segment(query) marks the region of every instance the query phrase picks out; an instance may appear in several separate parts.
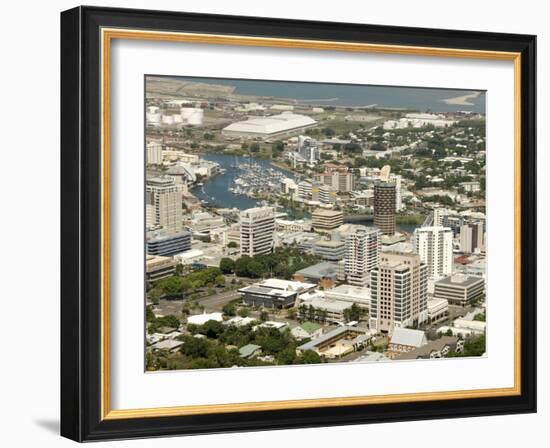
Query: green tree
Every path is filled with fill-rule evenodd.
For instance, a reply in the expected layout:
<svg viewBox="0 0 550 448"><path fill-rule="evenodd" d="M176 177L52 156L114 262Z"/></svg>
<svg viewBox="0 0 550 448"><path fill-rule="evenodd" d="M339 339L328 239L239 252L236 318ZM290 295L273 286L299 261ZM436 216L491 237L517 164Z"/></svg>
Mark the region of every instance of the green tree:
<svg viewBox="0 0 550 448"><path fill-rule="evenodd" d="M266 311L262 311L260 314L260 320L263 322L267 321L269 318L269 313Z"/></svg>
<svg viewBox="0 0 550 448"><path fill-rule="evenodd" d="M281 351L276 355L277 363L281 365L290 365L294 363L297 358L296 354L296 350L294 346L290 346Z"/></svg>
<svg viewBox="0 0 550 448"><path fill-rule="evenodd" d="M213 320L209 320L198 328L198 332L212 339L216 339L224 330L224 325L220 322Z"/></svg>
<svg viewBox="0 0 550 448"><path fill-rule="evenodd" d="M237 276L242 277L248 277L249 275L248 265L249 265L251 258L248 256L243 256L239 258L238 258L235 263L235 272Z"/></svg>
<svg viewBox="0 0 550 448"><path fill-rule="evenodd" d="M229 248L236 248L238 247L238 243L234 241L232 241L227 244L228 249Z"/></svg>
<svg viewBox="0 0 550 448"><path fill-rule="evenodd" d="M181 352L187 356L194 358L206 357L208 355L209 343L207 340L190 336L185 336L183 339L183 345L181 348Z"/></svg>
<svg viewBox="0 0 550 448"><path fill-rule="evenodd" d="M318 353L312 350L307 350L302 354L301 359L301 363L306 364L317 364L323 362L318 354Z"/></svg>
<svg viewBox="0 0 550 448"><path fill-rule="evenodd" d="M163 292L163 291L160 287L156 287L152 289L147 294L150 300L156 305L158 304Z"/></svg>
<svg viewBox="0 0 550 448"><path fill-rule="evenodd" d="M248 264L247 270L248 270L249 277L254 278L259 278L263 276L265 272L265 268L264 267L260 262L255 260L251 260Z"/></svg>
<svg viewBox="0 0 550 448"><path fill-rule="evenodd" d="M221 274L215 278L215 282L216 286L222 287L225 286L225 276Z"/></svg>
<svg viewBox="0 0 550 448"><path fill-rule="evenodd" d="M236 309L235 304L231 303L227 303L222 309L222 311L225 315L230 316L235 316L236 314Z"/></svg>
<svg viewBox="0 0 550 448"><path fill-rule="evenodd" d="M225 274L230 274L234 272L235 270L235 261L229 258L224 257L220 260L220 264L219 266L221 271Z"/></svg>
<svg viewBox="0 0 550 448"><path fill-rule="evenodd" d="M249 309L247 308L240 308L238 312L238 314L239 316L244 318L249 316Z"/></svg>
<svg viewBox="0 0 550 448"><path fill-rule="evenodd" d="M155 288L159 288L164 294L171 296L176 296L182 294L182 290L183 278L176 276L172 276L160 280L155 284Z"/></svg>

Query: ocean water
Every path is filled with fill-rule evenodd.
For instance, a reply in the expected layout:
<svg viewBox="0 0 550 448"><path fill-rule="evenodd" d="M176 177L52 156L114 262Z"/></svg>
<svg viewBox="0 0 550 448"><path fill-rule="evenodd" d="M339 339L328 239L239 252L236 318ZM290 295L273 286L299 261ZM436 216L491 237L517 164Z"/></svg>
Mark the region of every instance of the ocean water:
<svg viewBox="0 0 550 448"><path fill-rule="evenodd" d="M446 112L467 111L485 113L485 91L450 89L410 87L313 83L298 82L210 78L178 77L190 81L212 84L235 86L237 94L290 99L294 99L301 103L320 105L348 106L352 107L367 106L375 104L380 107L413 109L423 112ZM479 97L468 99L473 105L460 105L446 104L443 100L471 94L479 91Z"/></svg>

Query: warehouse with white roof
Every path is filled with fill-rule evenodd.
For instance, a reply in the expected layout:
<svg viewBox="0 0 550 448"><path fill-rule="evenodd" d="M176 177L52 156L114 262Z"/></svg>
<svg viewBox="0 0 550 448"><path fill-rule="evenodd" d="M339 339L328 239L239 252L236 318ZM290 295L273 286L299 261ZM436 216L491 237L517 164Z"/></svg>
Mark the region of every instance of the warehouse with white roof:
<svg viewBox="0 0 550 448"><path fill-rule="evenodd" d="M308 128L315 126L318 122L307 116L286 112L281 114L264 117L256 117L243 121L233 123L229 125L222 130L222 135L230 137L260 138L279 137L296 133Z"/></svg>

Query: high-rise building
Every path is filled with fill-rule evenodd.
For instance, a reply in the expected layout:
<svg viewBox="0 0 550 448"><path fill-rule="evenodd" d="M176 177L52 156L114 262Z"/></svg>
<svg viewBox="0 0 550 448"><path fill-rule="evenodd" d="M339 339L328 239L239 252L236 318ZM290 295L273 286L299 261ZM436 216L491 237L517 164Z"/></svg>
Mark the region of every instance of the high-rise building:
<svg viewBox="0 0 550 448"><path fill-rule="evenodd" d="M336 191L333 187L323 184L318 183L320 182L313 182L311 190L311 200L314 201L319 202L323 204L332 204L336 203L337 196Z"/></svg>
<svg viewBox="0 0 550 448"><path fill-rule="evenodd" d="M396 189L395 184L386 182L377 182L374 187L374 223L384 235L394 235L396 230Z"/></svg>
<svg viewBox="0 0 550 448"><path fill-rule="evenodd" d="M443 226L445 217L449 214L449 210L448 210L444 208L438 207L433 209L433 225L436 226Z"/></svg>
<svg viewBox="0 0 550 448"><path fill-rule="evenodd" d="M345 243L344 269L347 283L351 285L364 287L369 284L369 273L378 266L380 254L380 242L378 229L371 229L361 226L357 226L346 236Z"/></svg>
<svg viewBox="0 0 550 448"><path fill-rule="evenodd" d="M351 192L354 188L354 176L352 172L346 171L329 171L322 173L318 173L313 175L313 179L318 182L330 186L336 190L342 192Z"/></svg>
<svg viewBox="0 0 550 448"><path fill-rule="evenodd" d="M274 245L275 219L273 208L269 207L258 207L242 211L240 214L240 250L242 255L254 256L260 254L265 254L270 253Z"/></svg>
<svg viewBox="0 0 550 448"><path fill-rule="evenodd" d="M317 142L309 137L305 136L299 136L298 143L298 152L303 158L307 164L312 165L317 163L320 159L320 152L317 145Z"/></svg>
<svg viewBox="0 0 550 448"><path fill-rule="evenodd" d="M148 141L146 145L146 164L158 165L162 164L163 160L162 151L162 144L157 141Z"/></svg>
<svg viewBox="0 0 550 448"><path fill-rule="evenodd" d="M394 174L390 174L389 178L391 182L395 184L395 189L396 193L395 198L396 212L398 212L402 210L403 209L402 196L401 188L402 184L402 179L401 175Z"/></svg>
<svg viewBox="0 0 550 448"><path fill-rule="evenodd" d="M172 179L163 177L147 178L146 187L146 225L148 230L157 229L161 229L168 233L175 233L182 230L182 197L180 187L174 183Z"/></svg>
<svg viewBox="0 0 550 448"><path fill-rule="evenodd" d="M324 204L332 204L336 203L337 197L337 193L335 189L333 187L325 185L321 185L319 188L319 201Z"/></svg>
<svg viewBox="0 0 550 448"><path fill-rule="evenodd" d="M281 184L280 186L282 195L283 194L291 194L291 191L297 189L297 185L296 183L293 179L287 178L285 178L281 180Z"/></svg>
<svg viewBox="0 0 550 448"><path fill-rule="evenodd" d="M428 275L430 279L438 279L452 274L453 258L453 234L450 228L438 226L420 227L415 230L413 240L415 252L418 254L422 262L428 266Z"/></svg>
<svg viewBox="0 0 550 448"><path fill-rule="evenodd" d="M297 186L298 198L299 198L303 200L311 200L312 198L312 187L313 189L312 183L311 183L307 181L300 181Z"/></svg>
<svg viewBox="0 0 550 448"><path fill-rule="evenodd" d="M315 210L312 214L312 227L316 230L324 231L336 229L343 224L343 211L329 210L319 208Z"/></svg>
<svg viewBox="0 0 550 448"><path fill-rule="evenodd" d="M474 222L465 224L460 227L460 244L462 252L468 253L472 253L483 248L484 244L484 222Z"/></svg>
<svg viewBox="0 0 550 448"><path fill-rule="evenodd" d="M427 282L428 278L427 267L416 254L392 253L381 253L379 266L371 271L370 276L371 300L370 327L382 332L392 334L395 327L415 326L427 320Z"/></svg>

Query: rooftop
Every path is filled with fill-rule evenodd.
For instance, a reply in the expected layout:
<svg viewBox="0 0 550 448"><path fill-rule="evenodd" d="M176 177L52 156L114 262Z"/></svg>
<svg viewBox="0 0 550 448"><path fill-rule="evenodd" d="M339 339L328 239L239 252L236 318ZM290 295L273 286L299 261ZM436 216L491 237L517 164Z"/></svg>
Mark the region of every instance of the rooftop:
<svg viewBox="0 0 550 448"><path fill-rule="evenodd" d="M295 274L303 276L307 278L315 278L336 277L338 268L335 263L327 262L322 262L317 264L307 267L296 272Z"/></svg>
<svg viewBox="0 0 550 448"><path fill-rule="evenodd" d="M281 114L265 117L259 117L251 118L245 121L233 123L223 129L223 132L225 132L264 134L268 135L287 131L298 128L315 125L317 122L311 118L304 115L289 113L283 113Z"/></svg>
<svg viewBox="0 0 550 448"><path fill-rule="evenodd" d="M222 313L220 312L215 312L211 313L207 313L196 315L190 316L186 319L188 324L202 325L207 322L211 320L217 321L220 322L223 320Z"/></svg>
<svg viewBox="0 0 550 448"><path fill-rule="evenodd" d="M426 338L424 332L419 330L410 329L397 327L394 331L390 341L391 344L395 344L408 346L419 347L426 343Z"/></svg>
<svg viewBox="0 0 550 448"><path fill-rule="evenodd" d="M303 329L308 333L311 334L320 329L321 327L322 326L314 322L307 321L305 322L304 322L299 326Z"/></svg>
<svg viewBox="0 0 550 448"><path fill-rule="evenodd" d="M311 350L315 349L316 347L333 338L340 336L344 337L345 334L349 332L364 334L368 332L365 330L363 330L356 327L340 326L332 330L315 339L304 344L297 348L302 351Z"/></svg>
<svg viewBox="0 0 550 448"><path fill-rule="evenodd" d="M247 358L253 355L256 351L261 350L261 346L253 344L247 344L239 349L240 356L243 358Z"/></svg>
<svg viewBox="0 0 550 448"><path fill-rule="evenodd" d="M484 280L478 277L458 274L457 275L453 275L442 279L435 282L435 285L456 286L464 287L468 287L478 283L482 283Z"/></svg>
<svg viewBox="0 0 550 448"><path fill-rule="evenodd" d="M432 352L437 351L441 351L445 346L449 346L453 349L459 339L455 336L444 336L439 339L432 341L428 342L427 344L409 352L398 355L395 359L401 360L412 359L416 359L420 358L429 357Z"/></svg>
<svg viewBox="0 0 550 448"><path fill-rule="evenodd" d="M173 350L183 345L183 342L181 341L171 339L168 339L160 341L152 345L152 348L162 350Z"/></svg>
<svg viewBox="0 0 550 448"><path fill-rule="evenodd" d="M328 209L323 209L319 208L314 211L313 214L314 215L326 217L333 217L343 215L343 212L341 211L332 210Z"/></svg>

